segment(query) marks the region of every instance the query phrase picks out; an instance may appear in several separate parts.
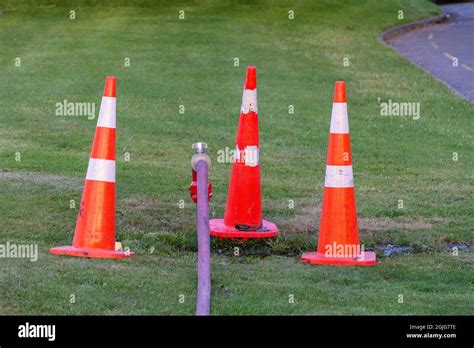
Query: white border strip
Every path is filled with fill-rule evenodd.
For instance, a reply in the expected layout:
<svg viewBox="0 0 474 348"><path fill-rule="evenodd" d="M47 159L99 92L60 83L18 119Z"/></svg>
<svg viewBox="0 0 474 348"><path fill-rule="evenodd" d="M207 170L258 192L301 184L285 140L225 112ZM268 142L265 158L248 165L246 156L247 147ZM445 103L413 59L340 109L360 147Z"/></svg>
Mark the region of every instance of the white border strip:
<svg viewBox="0 0 474 348"><path fill-rule="evenodd" d="M257 99L257 91L255 88L254 90L244 89L243 94L242 100L241 113L246 114L250 112L254 112L256 113L258 112Z"/></svg>
<svg viewBox="0 0 474 348"><path fill-rule="evenodd" d="M353 178L353 174L352 165L340 166L336 166L328 165L326 166L325 187L343 188L347 188L354 187Z"/></svg>
<svg viewBox="0 0 474 348"><path fill-rule="evenodd" d="M347 108L347 103L333 103L331 118L330 133L347 134L349 133L348 117Z"/></svg>
<svg viewBox="0 0 474 348"><path fill-rule="evenodd" d="M109 182L115 182L115 160L108 160L102 159L90 158L87 172L86 176L86 180L91 180Z"/></svg>
<svg viewBox="0 0 474 348"><path fill-rule="evenodd" d="M97 126L99 127L116 128L116 97L110 97L104 96L102 99Z"/></svg>

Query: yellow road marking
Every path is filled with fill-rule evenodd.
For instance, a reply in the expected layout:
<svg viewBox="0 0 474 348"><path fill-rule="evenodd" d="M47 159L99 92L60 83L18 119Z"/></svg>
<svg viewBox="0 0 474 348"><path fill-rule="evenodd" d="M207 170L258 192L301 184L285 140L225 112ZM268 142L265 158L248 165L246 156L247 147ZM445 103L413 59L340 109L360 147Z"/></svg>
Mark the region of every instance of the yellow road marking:
<svg viewBox="0 0 474 348"><path fill-rule="evenodd" d="M455 57L449 53L447 52L442 53L449 59L453 60L457 58Z"/></svg>
<svg viewBox="0 0 474 348"><path fill-rule="evenodd" d="M434 37L433 33L429 33L428 37L427 35L427 39L428 39L430 43L433 48L437 49L440 47L435 43L437 42L433 41L433 35Z"/></svg>
<svg viewBox="0 0 474 348"><path fill-rule="evenodd" d="M439 47L433 40L434 35L432 34L434 33L429 33L427 37L427 38L430 42L431 46L436 49L440 48ZM458 59L455 57L451 54L447 52L443 52L443 55L449 59L452 60ZM466 70L470 71L474 71L474 68L473 68L466 64L461 64L462 67Z"/></svg>

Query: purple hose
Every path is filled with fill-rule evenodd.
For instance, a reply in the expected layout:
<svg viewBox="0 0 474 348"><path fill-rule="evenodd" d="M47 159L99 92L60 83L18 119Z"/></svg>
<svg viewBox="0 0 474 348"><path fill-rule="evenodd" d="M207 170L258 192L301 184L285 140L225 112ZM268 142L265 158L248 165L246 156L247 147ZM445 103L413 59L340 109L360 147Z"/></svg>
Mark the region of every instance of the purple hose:
<svg viewBox="0 0 474 348"><path fill-rule="evenodd" d="M208 209L208 166L205 160L199 160L196 165L197 179L197 214L198 236L198 264L197 268L198 278L197 296L196 311L196 315L210 315L211 277L210 242L209 220Z"/></svg>

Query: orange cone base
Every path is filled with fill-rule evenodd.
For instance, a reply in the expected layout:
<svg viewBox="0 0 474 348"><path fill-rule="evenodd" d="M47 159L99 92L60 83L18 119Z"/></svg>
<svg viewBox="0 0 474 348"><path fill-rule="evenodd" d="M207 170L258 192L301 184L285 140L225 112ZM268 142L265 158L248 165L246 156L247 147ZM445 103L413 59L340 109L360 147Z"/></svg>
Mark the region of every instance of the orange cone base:
<svg viewBox="0 0 474 348"><path fill-rule="evenodd" d="M117 259L131 257L135 255L135 252L118 251L105 249L91 248L79 248L71 246L59 246L61 247L50 248L50 254L61 255L91 258L112 258Z"/></svg>
<svg viewBox="0 0 474 348"><path fill-rule="evenodd" d="M355 258L333 257L328 257L321 253L315 252L309 252L303 253L302 257L302 261L312 264L330 265L351 266L372 266L376 264L376 254L373 252L367 252L369 251L363 253L363 257Z"/></svg>
<svg viewBox="0 0 474 348"><path fill-rule="evenodd" d="M273 223L262 219L262 226L258 230L254 231L245 231L239 230L234 227L226 226L223 219L212 219L209 221L210 231L210 235L222 239L226 238L241 239L245 240L250 239L272 238L276 236L278 232L278 227Z"/></svg>

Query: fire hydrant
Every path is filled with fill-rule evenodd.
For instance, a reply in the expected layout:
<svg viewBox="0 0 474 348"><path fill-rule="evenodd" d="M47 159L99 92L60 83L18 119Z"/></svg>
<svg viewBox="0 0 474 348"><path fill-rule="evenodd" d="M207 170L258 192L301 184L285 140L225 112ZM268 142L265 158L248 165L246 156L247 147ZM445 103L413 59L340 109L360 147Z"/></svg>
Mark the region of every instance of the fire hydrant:
<svg viewBox="0 0 474 348"><path fill-rule="evenodd" d="M196 163L200 159L204 159L207 161L208 157L205 153L207 147L206 143L199 142L192 145L192 147L195 151L195 155L193 156L192 161ZM190 195L194 203L197 203L197 172L192 168L192 182L189 187ZM210 201L212 197L212 184L209 180L208 185L208 200ZM210 160L208 164L210 167Z"/></svg>

